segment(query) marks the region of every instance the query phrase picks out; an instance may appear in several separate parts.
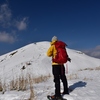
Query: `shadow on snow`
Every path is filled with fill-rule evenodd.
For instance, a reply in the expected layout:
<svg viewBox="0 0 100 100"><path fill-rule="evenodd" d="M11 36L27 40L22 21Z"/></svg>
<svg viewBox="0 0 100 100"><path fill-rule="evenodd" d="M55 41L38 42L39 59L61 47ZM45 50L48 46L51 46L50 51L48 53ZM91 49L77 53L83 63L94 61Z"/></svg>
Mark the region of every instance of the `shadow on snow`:
<svg viewBox="0 0 100 100"><path fill-rule="evenodd" d="M72 92L75 88L84 87L85 87L87 83L82 81L80 81L73 84L74 85L69 86L69 91Z"/></svg>

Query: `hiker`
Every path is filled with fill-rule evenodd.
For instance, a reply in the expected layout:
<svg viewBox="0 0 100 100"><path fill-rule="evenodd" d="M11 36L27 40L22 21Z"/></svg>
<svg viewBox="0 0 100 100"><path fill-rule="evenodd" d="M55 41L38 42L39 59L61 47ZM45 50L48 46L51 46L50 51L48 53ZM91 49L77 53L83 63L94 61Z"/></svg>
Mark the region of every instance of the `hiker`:
<svg viewBox="0 0 100 100"><path fill-rule="evenodd" d="M51 96L51 98L61 98L61 94L64 95L65 94L69 94L68 87L67 79L65 75L65 70L64 63L60 64L62 63L57 63L53 61L55 60L52 60L52 72L54 77L55 89L55 95ZM55 47L55 44L58 40L56 36L53 36L51 41L51 45L47 52L47 56L49 57L53 57L51 58L54 59L57 53L57 51ZM60 92L60 78L63 84L64 91L61 93ZM70 61L72 60L68 57L67 60Z"/></svg>

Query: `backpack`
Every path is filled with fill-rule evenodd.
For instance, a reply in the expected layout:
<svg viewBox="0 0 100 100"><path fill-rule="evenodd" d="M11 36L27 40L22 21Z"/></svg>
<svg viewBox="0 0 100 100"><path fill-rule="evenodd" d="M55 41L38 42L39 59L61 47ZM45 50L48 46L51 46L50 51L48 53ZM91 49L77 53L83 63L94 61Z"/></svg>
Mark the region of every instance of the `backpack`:
<svg viewBox="0 0 100 100"><path fill-rule="evenodd" d="M54 42L56 43L54 44L57 51L57 53L55 57L54 59L53 57L53 62L61 64L63 64L67 62L68 58L67 52L65 46L66 48L66 44L65 43L61 41L56 41L58 42Z"/></svg>

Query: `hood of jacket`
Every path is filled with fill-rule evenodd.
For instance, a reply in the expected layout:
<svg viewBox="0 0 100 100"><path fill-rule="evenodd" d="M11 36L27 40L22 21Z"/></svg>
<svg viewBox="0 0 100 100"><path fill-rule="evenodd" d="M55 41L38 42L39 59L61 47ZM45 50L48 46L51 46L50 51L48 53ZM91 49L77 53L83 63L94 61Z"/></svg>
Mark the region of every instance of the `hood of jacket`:
<svg viewBox="0 0 100 100"><path fill-rule="evenodd" d="M58 41L56 40L52 41L50 44L52 45L56 42Z"/></svg>

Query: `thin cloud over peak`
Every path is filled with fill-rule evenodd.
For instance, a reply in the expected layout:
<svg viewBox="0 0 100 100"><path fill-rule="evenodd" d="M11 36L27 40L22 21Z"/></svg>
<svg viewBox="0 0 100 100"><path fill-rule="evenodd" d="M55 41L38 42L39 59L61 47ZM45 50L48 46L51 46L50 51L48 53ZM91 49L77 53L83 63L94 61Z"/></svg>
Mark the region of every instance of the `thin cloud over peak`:
<svg viewBox="0 0 100 100"><path fill-rule="evenodd" d="M84 50L83 52L93 57L100 58L100 45L96 46L95 48L88 50Z"/></svg>
<svg viewBox="0 0 100 100"><path fill-rule="evenodd" d="M12 16L11 10L9 8L7 4L4 4L0 6L0 26L2 26L4 28L11 25L10 23Z"/></svg>
<svg viewBox="0 0 100 100"><path fill-rule="evenodd" d="M15 38L14 36L10 35L10 34L5 32L5 31L1 32L0 33L0 42L10 43L14 43L16 39Z"/></svg>
<svg viewBox="0 0 100 100"><path fill-rule="evenodd" d="M100 45L97 45L99 46L96 46L95 50L96 48L96 50L100 50Z"/></svg>
<svg viewBox="0 0 100 100"><path fill-rule="evenodd" d="M16 28L21 31L21 30L25 30L27 27L27 19L29 18L26 17L24 18L20 21L16 21L15 24Z"/></svg>

